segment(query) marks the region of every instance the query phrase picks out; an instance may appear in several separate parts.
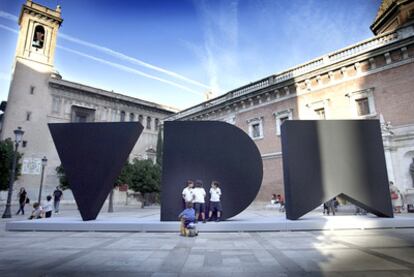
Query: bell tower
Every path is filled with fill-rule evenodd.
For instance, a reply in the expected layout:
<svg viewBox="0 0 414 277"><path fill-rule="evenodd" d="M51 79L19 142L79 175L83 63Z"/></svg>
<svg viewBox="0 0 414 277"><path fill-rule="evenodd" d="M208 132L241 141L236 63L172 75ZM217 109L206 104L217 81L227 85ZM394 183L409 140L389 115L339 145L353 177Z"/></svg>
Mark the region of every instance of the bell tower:
<svg viewBox="0 0 414 277"><path fill-rule="evenodd" d="M16 59L22 59L53 67L54 55L56 44L58 30L63 20L61 17L61 10L60 6L57 6L56 10L40 5L28 0L23 6L19 18L19 23L20 29L16 51Z"/></svg>
<svg viewBox="0 0 414 277"><path fill-rule="evenodd" d="M47 114L44 107L50 105L51 99L48 81L52 73L56 72L54 68L54 59L58 30L63 20L61 17L61 9L59 5L54 9L27 0L22 6L18 22L19 26L19 32L16 49L14 62L12 66L12 75L6 107L3 120L0 138L4 139L9 137L14 138L13 131L19 126L26 130L25 135L25 147L20 148L22 152L30 152L30 149L35 145L35 141L34 137L41 135L40 132L47 132L47 127L45 123L44 129L41 130L33 123L41 121L47 122Z"/></svg>
<svg viewBox="0 0 414 277"><path fill-rule="evenodd" d="M29 195L35 193L33 185L39 182L40 172L37 165L41 158L45 156L50 160L58 160L57 153L51 145L53 144L46 124L54 119L50 114L52 105L52 92L48 82L55 72L54 65L54 59L58 30L63 20L61 16L61 10L59 6L54 9L27 0L22 6L18 22L19 26L19 33L17 42L14 62L12 66L12 73L7 102L3 118L0 139L14 138L13 131L20 126L23 130L24 135L18 151L23 154L22 167L22 175L16 183L16 188L23 184L28 188ZM50 169L46 169L46 183L49 173Z"/></svg>

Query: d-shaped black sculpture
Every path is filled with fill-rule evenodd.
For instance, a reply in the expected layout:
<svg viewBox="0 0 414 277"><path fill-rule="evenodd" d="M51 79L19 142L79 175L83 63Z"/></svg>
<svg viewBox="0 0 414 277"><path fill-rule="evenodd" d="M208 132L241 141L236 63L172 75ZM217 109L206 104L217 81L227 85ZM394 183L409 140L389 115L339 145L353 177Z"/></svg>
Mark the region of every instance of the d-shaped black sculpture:
<svg viewBox="0 0 414 277"><path fill-rule="evenodd" d="M290 120L284 122L282 126L282 139L284 182L286 202L286 215L288 219L296 220L322 203L338 195L380 217L393 217L382 139L379 120L323 120L319 121L305 120Z"/></svg>
<svg viewBox="0 0 414 277"><path fill-rule="evenodd" d="M221 200L223 210L222 219L233 217L245 209L255 198L260 188L263 174L261 155L256 146L249 136L240 129L228 123L216 121L176 121L164 123L164 131L163 172L161 194L161 221L176 221L178 215L182 209L182 191L188 179L197 180L202 180L207 194L206 205L209 201L209 190L211 181L216 180L221 183L222 196Z"/></svg>
<svg viewBox="0 0 414 277"><path fill-rule="evenodd" d="M118 122L116 123L57 123L49 124L49 128L66 175L83 220L94 220L97 216L122 169L127 159L142 131L144 126L137 122Z"/></svg>

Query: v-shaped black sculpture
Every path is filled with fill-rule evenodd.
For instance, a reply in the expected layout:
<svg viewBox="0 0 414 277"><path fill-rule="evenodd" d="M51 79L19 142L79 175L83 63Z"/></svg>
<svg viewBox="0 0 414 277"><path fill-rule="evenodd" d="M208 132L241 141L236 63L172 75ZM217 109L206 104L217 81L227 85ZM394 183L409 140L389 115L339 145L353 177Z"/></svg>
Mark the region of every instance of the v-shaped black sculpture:
<svg viewBox="0 0 414 277"><path fill-rule="evenodd" d="M290 120L284 122L282 126L282 141L284 180L286 204L286 217L294 221L328 200L338 195L380 217L393 217L393 212L391 202L380 124L378 120Z"/></svg>
<svg viewBox="0 0 414 277"><path fill-rule="evenodd" d="M143 126L138 122L113 122L109 123L54 123L48 124L54 142L70 186L82 217L84 221L96 219L97 216L122 169L129 155L143 130Z"/></svg>

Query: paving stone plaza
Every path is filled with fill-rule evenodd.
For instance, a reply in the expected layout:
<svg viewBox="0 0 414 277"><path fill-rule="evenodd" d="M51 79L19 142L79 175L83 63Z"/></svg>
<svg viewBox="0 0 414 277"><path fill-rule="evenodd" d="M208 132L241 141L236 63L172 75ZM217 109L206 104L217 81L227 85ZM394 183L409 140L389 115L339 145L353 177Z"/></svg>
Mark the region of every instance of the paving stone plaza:
<svg viewBox="0 0 414 277"><path fill-rule="evenodd" d="M5 219L2 218L0 228L0 276L385 276L414 276L414 229L406 228L357 230L272 232L204 233L200 233L198 237L192 238L180 237L177 233L107 232L5 232ZM109 215L103 207L100 217L132 216L144 218L159 213L159 208L140 209L129 207L117 207L115 213ZM62 213L57 217L78 216L75 206L63 206ZM249 213L268 214L277 211L254 210ZM24 220L24 216L16 216L11 220ZM406 217L411 215L402 214Z"/></svg>

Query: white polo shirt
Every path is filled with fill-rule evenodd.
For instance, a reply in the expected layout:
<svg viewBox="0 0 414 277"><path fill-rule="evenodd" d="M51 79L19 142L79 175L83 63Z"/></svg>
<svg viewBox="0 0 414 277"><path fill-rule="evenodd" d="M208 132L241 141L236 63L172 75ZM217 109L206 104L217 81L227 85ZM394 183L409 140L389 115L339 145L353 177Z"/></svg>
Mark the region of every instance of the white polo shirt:
<svg viewBox="0 0 414 277"><path fill-rule="evenodd" d="M194 203L205 203L205 199L206 193L204 189L205 188L194 188L193 190L194 198L193 204Z"/></svg>
<svg viewBox="0 0 414 277"><path fill-rule="evenodd" d="M191 188L187 187L183 189L182 194L185 201L186 202L192 202L193 200L193 188Z"/></svg>
<svg viewBox="0 0 414 277"><path fill-rule="evenodd" d="M220 188L210 188L210 197L211 195L210 200L212 202L219 202L220 200L221 192Z"/></svg>

